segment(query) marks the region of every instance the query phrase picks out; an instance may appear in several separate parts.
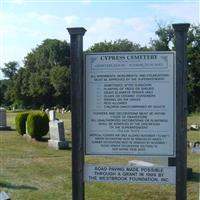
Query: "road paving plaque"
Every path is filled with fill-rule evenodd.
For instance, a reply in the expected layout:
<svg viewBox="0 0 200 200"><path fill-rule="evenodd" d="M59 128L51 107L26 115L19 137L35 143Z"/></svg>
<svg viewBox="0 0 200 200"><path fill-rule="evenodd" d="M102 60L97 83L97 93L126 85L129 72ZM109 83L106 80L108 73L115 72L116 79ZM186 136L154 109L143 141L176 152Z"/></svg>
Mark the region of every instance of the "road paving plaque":
<svg viewBox="0 0 200 200"><path fill-rule="evenodd" d="M176 89L175 85L176 81L175 77L175 52L154 52L114 53L85 53L85 63L85 103L84 114L85 116L84 127L85 147L85 155L124 155L147 156L175 156L175 121L176 117L175 102L175 93Z"/></svg>
<svg viewBox="0 0 200 200"><path fill-rule="evenodd" d="M175 167L151 166L153 167L141 166L125 166L103 165L90 165L86 164L84 168L84 177L85 181L92 182L108 182L129 183L133 183L154 184L175 184L175 182L176 172Z"/></svg>

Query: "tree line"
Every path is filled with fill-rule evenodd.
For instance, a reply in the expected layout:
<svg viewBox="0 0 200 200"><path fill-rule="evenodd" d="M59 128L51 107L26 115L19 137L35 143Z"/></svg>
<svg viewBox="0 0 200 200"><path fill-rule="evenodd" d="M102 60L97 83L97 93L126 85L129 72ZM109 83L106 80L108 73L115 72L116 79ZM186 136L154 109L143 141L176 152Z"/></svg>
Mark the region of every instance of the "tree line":
<svg viewBox="0 0 200 200"><path fill-rule="evenodd" d="M28 53L24 59L24 67L20 67L16 61L12 61L5 64L1 69L6 79L0 81L0 105L3 106L19 108L35 108L60 107L66 107L70 105L70 81L71 77L70 68L70 47L69 43L55 39L46 39L39 45L29 53ZM88 49L87 52L116 52L145 51L169 51L175 49L174 45L175 41L173 28L169 25L165 26L158 25L158 28L155 33L157 38L153 40L151 38L149 47L132 42L126 39L121 39L113 41L106 41L95 44ZM189 112L200 111L200 25L192 25L188 33L187 43L188 78L187 83Z"/></svg>

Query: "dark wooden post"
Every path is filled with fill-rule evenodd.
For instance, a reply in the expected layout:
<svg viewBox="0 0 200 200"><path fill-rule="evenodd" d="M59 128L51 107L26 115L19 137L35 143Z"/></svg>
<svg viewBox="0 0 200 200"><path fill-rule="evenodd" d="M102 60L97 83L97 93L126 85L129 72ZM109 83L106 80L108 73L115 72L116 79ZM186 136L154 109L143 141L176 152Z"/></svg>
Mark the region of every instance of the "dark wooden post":
<svg viewBox="0 0 200 200"><path fill-rule="evenodd" d="M83 36L86 31L84 28L67 28L70 35L70 40L71 48L70 46L71 66L71 96L72 114L71 118L72 122L72 200L84 200L84 187L83 170L84 162L83 139Z"/></svg>
<svg viewBox="0 0 200 200"><path fill-rule="evenodd" d="M190 24L173 24L173 27L175 31L175 37L176 43L175 41L176 53L176 200L186 200L187 198L187 190L186 186L187 176L187 92L186 88L187 74L186 68L187 64L186 51L186 42L187 32L189 28Z"/></svg>

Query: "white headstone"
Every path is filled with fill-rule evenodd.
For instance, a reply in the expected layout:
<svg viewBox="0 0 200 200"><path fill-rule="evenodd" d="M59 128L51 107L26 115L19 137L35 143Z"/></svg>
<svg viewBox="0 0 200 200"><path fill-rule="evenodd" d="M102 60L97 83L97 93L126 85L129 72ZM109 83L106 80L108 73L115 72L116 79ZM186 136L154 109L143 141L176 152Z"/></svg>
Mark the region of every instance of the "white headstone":
<svg viewBox="0 0 200 200"><path fill-rule="evenodd" d="M67 141L65 140L64 129L64 123L63 121L55 120L54 121L50 121L49 123L50 135L50 140L48 140L48 146L51 147L55 148L56 149L66 149L68 145L67 146Z"/></svg>
<svg viewBox="0 0 200 200"><path fill-rule="evenodd" d="M44 112L49 113L49 109L48 108L44 110L46 111Z"/></svg>
<svg viewBox="0 0 200 200"><path fill-rule="evenodd" d="M49 113L49 117L50 121L52 121L56 120L55 113L55 111L54 110L50 110Z"/></svg>
<svg viewBox="0 0 200 200"><path fill-rule="evenodd" d="M199 130L199 126L194 124L193 123L190 127L190 130L193 130L198 131Z"/></svg>
<svg viewBox="0 0 200 200"><path fill-rule="evenodd" d="M7 194L7 192L6 194L3 190L1 193L0 191L0 200L10 200L10 198Z"/></svg>

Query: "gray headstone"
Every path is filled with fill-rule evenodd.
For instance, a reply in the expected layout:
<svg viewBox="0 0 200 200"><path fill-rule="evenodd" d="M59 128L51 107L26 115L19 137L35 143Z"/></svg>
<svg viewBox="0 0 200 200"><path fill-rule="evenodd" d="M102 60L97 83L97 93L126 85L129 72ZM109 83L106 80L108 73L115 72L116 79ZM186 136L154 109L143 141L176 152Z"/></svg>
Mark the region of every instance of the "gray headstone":
<svg viewBox="0 0 200 200"><path fill-rule="evenodd" d="M66 149L68 145L67 146L67 141L65 140L64 127L64 123L63 121L55 120L54 121L50 121L49 124L50 140L48 140L48 146L51 147L55 148L56 149Z"/></svg>
<svg viewBox="0 0 200 200"><path fill-rule="evenodd" d="M9 130L10 128L11 127L7 126L6 113L6 109L1 107L0 110L0 130Z"/></svg>
<svg viewBox="0 0 200 200"><path fill-rule="evenodd" d="M4 108L0 108L0 126L5 127L6 127L6 109Z"/></svg>
<svg viewBox="0 0 200 200"><path fill-rule="evenodd" d="M191 150L192 153L200 154L200 147L193 147Z"/></svg>
<svg viewBox="0 0 200 200"><path fill-rule="evenodd" d="M198 141L197 141L193 143L193 148L192 146L191 152L194 153L200 154L200 142Z"/></svg>
<svg viewBox="0 0 200 200"><path fill-rule="evenodd" d="M63 121L55 120L54 121L50 121L49 123L50 131L50 138L53 140L65 141L64 130L64 123Z"/></svg>
<svg viewBox="0 0 200 200"><path fill-rule="evenodd" d="M55 111L54 110L50 110L49 113L49 117L50 121L52 121L56 120L55 113Z"/></svg>

